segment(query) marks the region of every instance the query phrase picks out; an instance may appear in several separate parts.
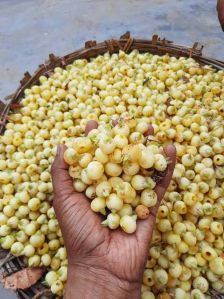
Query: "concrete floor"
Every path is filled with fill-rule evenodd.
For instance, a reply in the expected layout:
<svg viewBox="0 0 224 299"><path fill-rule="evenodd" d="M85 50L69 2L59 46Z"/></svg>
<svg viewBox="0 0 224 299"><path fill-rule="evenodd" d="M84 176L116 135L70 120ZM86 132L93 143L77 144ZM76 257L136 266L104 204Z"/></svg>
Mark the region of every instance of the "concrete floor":
<svg viewBox="0 0 224 299"><path fill-rule="evenodd" d="M155 33L181 44L190 45L197 41L205 45L204 54L224 60L224 34L221 30L216 13L216 1L212 0L140 0L24 0L0 0L0 64L1 68L0 93L0 99L14 91L25 71L33 72L39 64L47 58L49 53L54 53L58 55L63 55L83 46L84 41L94 39L98 41L119 36L129 29L133 36L149 38ZM11 293L0 289L0 299L14 298Z"/></svg>
<svg viewBox="0 0 224 299"><path fill-rule="evenodd" d="M190 45L197 41L205 45L204 53L224 60L224 44L222 32L217 19L215 1L211 0L139 0L59 0L0 0L0 61L1 69L0 92L0 99L14 91L23 74L27 70L31 72L48 57L49 53L53 52L57 55L63 55L83 46L85 40L94 39L98 41L113 37L117 37L129 29L135 37L150 37L155 33L181 44Z"/></svg>

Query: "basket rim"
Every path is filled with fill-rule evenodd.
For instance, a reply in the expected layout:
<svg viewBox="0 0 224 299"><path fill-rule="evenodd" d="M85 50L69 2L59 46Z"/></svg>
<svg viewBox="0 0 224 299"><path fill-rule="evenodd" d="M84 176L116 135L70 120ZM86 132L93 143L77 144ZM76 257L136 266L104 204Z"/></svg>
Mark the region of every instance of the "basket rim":
<svg viewBox="0 0 224 299"><path fill-rule="evenodd" d="M20 97L22 96L25 89L36 82L40 76L44 74L48 75L51 70L57 66L64 67L70 63L77 59L95 57L108 51L112 54L122 50L127 53L134 49L138 49L142 52L150 52L153 54L170 54L179 57L189 57L193 58L201 64L208 64L219 70L224 68L224 61L201 55L204 46L197 42L193 43L192 47L177 44L165 38L160 38L158 35L154 34L151 39L132 38L128 30L126 33L122 35L117 39L109 39L98 43L94 40L86 41L84 47L63 56L57 56L53 54L49 54L49 59L42 64L41 63L35 72L31 75L28 71L24 73L24 77L20 80L20 84L14 93L11 94L0 100L0 103L14 103L18 102Z"/></svg>

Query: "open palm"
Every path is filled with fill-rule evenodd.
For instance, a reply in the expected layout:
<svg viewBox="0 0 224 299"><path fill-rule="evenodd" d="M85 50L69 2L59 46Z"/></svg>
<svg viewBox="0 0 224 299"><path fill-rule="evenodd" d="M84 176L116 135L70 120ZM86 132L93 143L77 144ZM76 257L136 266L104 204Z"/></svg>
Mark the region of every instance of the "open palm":
<svg viewBox="0 0 224 299"><path fill-rule="evenodd" d="M54 206L61 229L68 254L69 265L78 268L97 269L110 274L122 281L127 281L133 283L140 283L145 263L147 259L149 246L154 226L156 212L160 202L164 195L171 179L176 159L175 148L169 144L164 150L165 154L169 157L170 161L166 176L157 185L155 189L158 197L158 205L150 210L150 216L145 220L138 221L137 229L136 233L130 235L124 232L120 229L113 231L101 226L102 218L91 210L89 201L82 193L75 193L71 178L68 173L68 166L64 161L63 156L66 148L64 145L60 145L52 167L52 175L54 191Z"/></svg>

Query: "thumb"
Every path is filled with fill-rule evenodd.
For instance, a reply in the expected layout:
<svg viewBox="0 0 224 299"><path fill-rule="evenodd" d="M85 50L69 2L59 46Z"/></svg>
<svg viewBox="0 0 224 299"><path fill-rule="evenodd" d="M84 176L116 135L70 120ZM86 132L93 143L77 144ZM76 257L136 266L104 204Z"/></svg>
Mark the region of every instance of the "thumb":
<svg viewBox="0 0 224 299"><path fill-rule="evenodd" d="M57 147L57 152L53 163L51 169L51 173L53 186L54 194L54 199L55 201L59 201L63 200L74 192L73 183L72 185L72 180L68 172L69 165L64 161L64 153L66 149L66 146L60 143Z"/></svg>

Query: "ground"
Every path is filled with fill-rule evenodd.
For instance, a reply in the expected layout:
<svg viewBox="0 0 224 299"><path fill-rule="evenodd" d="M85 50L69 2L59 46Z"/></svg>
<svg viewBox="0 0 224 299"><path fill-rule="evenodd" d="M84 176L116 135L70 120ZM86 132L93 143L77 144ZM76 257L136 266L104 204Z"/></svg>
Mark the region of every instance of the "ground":
<svg viewBox="0 0 224 299"><path fill-rule="evenodd" d="M203 53L214 58L224 59L224 35L218 22L216 11L216 1L212 0L139 0L23 0L0 0L0 61L1 69L0 92L0 99L13 92L16 88L25 71L33 72L37 67L41 63L47 58L49 53L53 53L57 55L63 55L82 47L86 40L95 40L100 41L114 37L118 37L127 30L131 31L132 35L137 37L150 38L154 33L180 44L192 45L196 40L205 46ZM10 291L0 290L0 299L6 299L15 298Z"/></svg>

